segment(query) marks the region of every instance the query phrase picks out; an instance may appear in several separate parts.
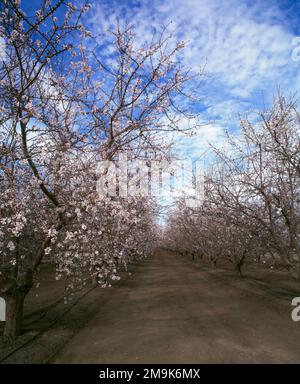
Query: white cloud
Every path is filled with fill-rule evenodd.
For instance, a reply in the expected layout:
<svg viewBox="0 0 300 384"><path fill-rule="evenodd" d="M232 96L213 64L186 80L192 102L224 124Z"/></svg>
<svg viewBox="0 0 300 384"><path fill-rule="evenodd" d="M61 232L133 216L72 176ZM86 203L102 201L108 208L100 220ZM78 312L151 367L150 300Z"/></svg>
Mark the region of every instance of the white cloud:
<svg viewBox="0 0 300 384"><path fill-rule="evenodd" d="M106 30L116 25L117 20L123 21L128 20L137 27L137 35L141 40L150 39L153 30L172 22L170 28L174 31L178 39L183 39L188 42L185 57L186 64L198 69L207 59L207 69L208 73L218 78L234 96L246 97L258 86L265 81L279 78L293 66L291 58L291 43L293 36L279 21L274 23L277 9L254 2L249 8L244 1L230 0L226 1L214 0L175 0L171 1L161 0L154 0L153 2L141 1L139 7L132 7L126 6L126 2L110 2L107 7L98 3L94 8L91 22L94 28Z"/></svg>
<svg viewBox="0 0 300 384"><path fill-rule="evenodd" d="M175 136L174 141L175 147L177 152L182 158L186 157L197 158L207 157L207 155L210 151L210 145L217 146L221 146L224 141L224 130L222 126L218 124L214 123L206 123L202 122L192 137L179 133ZM186 121L181 121L182 129L189 123Z"/></svg>
<svg viewBox="0 0 300 384"><path fill-rule="evenodd" d="M231 119L236 119L239 112L260 107L262 103L270 101L278 86L288 92L299 86L299 63L292 60L292 43L294 36L287 23L283 23L283 16L276 3L252 1L251 5L245 0L171 0L142 0L135 4L112 0L108 2L96 3L93 10L93 17L91 21L94 29L98 31L108 29L116 24L116 20L127 21L135 25L138 39L142 42L150 38L152 32L171 22L170 28L174 33L175 39L187 41L183 59L187 66L197 69L206 62L207 80L199 91L208 109L204 114L206 121L218 121L213 124L208 124L206 128L201 130L200 136L191 140L191 150L197 145L202 146L206 142L219 136L219 129Z"/></svg>

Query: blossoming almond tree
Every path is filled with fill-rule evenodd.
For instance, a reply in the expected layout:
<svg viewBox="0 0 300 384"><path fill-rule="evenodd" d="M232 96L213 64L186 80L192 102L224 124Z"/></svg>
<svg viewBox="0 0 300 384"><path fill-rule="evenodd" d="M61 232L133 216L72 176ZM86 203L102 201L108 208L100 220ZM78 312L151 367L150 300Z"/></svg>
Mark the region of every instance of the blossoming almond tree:
<svg viewBox="0 0 300 384"><path fill-rule="evenodd" d="M300 175L299 171L300 157L300 142L299 113L295 102L278 95L273 105L269 110L259 114L259 119L254 124L247 119L241 120L241 133L239 137L227 136L227 150L215 149L216 161L211 170L206 176L206 195L203 207L195 211L176 210L170 219L168 232L169 242L175 249L190 251L194 245L199 246L200 252L209 259L222 262L230 261L241 276L245 260L260 261L263 257L272 256L274 261L284 266L299 284L300 278ZM182 240L182 228L184 224L188 239Z"/></svg>
<svg viewBox="0 0 300 384"><path fill-rule="evenodd" d="M120 153L126 150L134 157L144 156L149 149L161 150L162 143L155 138L155 132L177 129L178 116L186 111L179 111L175 103L176 95L182 94L190 76L182 69L176 57L183 44L178 44L170 50L166 40L161 38L153 45L141 49L133 44L133 30L117 31L114 36L115 53L108 63L103 63L96 48L89 56L83 43L72 48L74 38L81 40L90 35L79 22L81 14L89 8L85 5L79 8L62 0L41 2L41 7L32 15L25 14L18 0L6 0L0 4L1 18L1 32L7 43L7 59L0 66L0 133L1 137L0 158L0 226L1 258L0 291L8 303L4 336L9 338L19 335L21 329L24 300L31 288L38 269L46 254L57 266L57 277L67 276L70 288L85 283L86 276L93 276L102 287L118 277L118 268L134 258L149 254L155 245L155 212L152 202L141 197L125 198L99 195L96 189L98 160L116 160Z"/></svg>
<svg viewBox="0 0 300 384"><path fill-rule="evenodd" d="M231 182L231 188L226 188L229 193L223 193L224 189L217 188L224 205L230 206L235 205L235 210L245 217L250 223L254 223L259 232L264 234L265 253L268 252L276 256L299 283L300 279L300 211L299 202L300 190L299 186L300 176L299 168L300 160L300 142L299 113L295 101L288 100L279 94L276 98L272 107L267 111L260 113L257 124L253 124L247 119L241 121L242 135L240 140L230 139L230 143L232 155L218 154L226 164L226 176ZM233 177L227 175L228 173L236 175ZM220 179L215 180L218 185Z"/></svg>
<svg viewBox="0 0 300 384"><path fill-rule="evenodd" d="M22 9L18 0L7 0L0 4L1 34L7 43L6 60L1 63L0 73L1 141L1 153L0 157L1 175L1 274L0 278L1 294L5 296L7 303L6 323L4 333L6 337L16 336L20 331L24 298L32 286L34 274L40 263L44 254L52 239L52 232L60 230L67 222L69 218L63 207L63 203L54 184L53 171L59 164L59 159L65 152L65 147L70 139L70 135L63 137L70 127L64 126L61 132L43 124L43 112L50 98L47 91L50 79L51 66L55 66L57 59L71 48L66 42L67 38L79 29L78 16L84 10L68 5L64 19L59 22L55 15L58 9L64 5L63 0L52 4L49 0L44 2L34 15L27 16ZM46 171L51 164L51 172ZM51 163L53 157L56 163Z"/></svg>
<svg viewBox="0 0 300 384"><path fill-rule="evenodd" d="M170 143L163 138L170 132L179 131L189 131L197 126L197 113L189 112L187 100L196 100L195 88L191 84L197 84L197 80L202 74L202 69L195 73L184 67L180 58L181 51L184 47L184 43L175 41L165 28L149 42L144 42L141 47L132 27L126 26L123 30L119 27L108 35L104 42L102 35L100 44L97 37L90 37L88 47L80 46L80 53L83 69L89 73L89 86L92 91L88 100L85 111L91 122L90 127L92 135L97 143L101 143L102 158L113 160L120 151L130 151L133 157L140 156L144 157L146 153L166 153ZM195 124L191 127L184 127L180 123L183 118L190 118ZM75 60L74 65L79 65Z"/></svg>

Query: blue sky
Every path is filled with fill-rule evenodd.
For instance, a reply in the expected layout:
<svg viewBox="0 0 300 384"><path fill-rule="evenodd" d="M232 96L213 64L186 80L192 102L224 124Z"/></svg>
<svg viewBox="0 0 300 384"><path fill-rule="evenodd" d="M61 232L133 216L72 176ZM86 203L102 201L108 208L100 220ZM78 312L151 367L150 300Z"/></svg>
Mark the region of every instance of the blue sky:
<svg viewBox="0 0 300 384"><path fill-rule="evenodd" d="M292 53L297 43L296 37L300 35L300 1L272 0L259 1L233 0L133 0L129 1L113 0L97 0L92 2L92 9L89 16L90 30L94 33L101 33L113 28L117 22L129 22L134 25L141 42L151 36L154 31L169 23L175 39L186 41L184 60L186 65L196 70L205 64L206 76L199 90L202 101L202 120L204 125L193 139L180 139L178 145L182 151L197 157L207 146L207 141L216 143L222 140L222 131L224 127L234 131L237 126L238 115L269 107L279 87L287 95L298 91L300 84L300 61L293 59Z"/></svg>
<svg viewBox="0 0 300 384"><path fill-rule="evenodd" d="M180 137L177 141L177 148L182 152L196 158L206 150L208 141L214 144L222 143L222 133L224 129L238 132L238 116L247 114L257 110L264 109L271 105L273 97L279 88L288 96L298 91L300 87L300 36L300 7L300 0L267 0L261 1L249 0L93 0L86 21L93 35L102 35L115 28L118 22L125 24L127 21L134 26L141 44L146 40L150 40L154 31L159 31L164 26L169 24L169 30L173 32L175 40L184 40L186 44L183 57L185 65L196 71L205 65L205 77L199 88L199 95L202 101L198 108L202 110L201 121L204 125L192 139ZM22 0L22 6L29 9L38 6L40 0ZM74 4L83 0L73 0Z"/></svg>

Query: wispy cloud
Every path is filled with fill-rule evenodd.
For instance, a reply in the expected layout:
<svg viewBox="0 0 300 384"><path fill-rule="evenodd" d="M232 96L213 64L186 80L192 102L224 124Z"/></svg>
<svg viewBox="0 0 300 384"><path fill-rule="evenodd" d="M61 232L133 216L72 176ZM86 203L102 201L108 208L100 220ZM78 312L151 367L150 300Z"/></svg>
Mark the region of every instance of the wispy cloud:
<svg viewBox="0 0 300 384"><path fill-rule="evenodd" d="M209 122L200 137L216 140L215 136L220 135L222 125L230 125L239 113L262 107L263 103L268 104L279 86L288 93L300 87L299 63L292 60L292 41L296 33L294 29L296 23L289 13L284 11L282 5L287 9L295 5L286 1L282 2L234 0L223 1L219 0L159 0L123 1L111 0L93 3L92 17L90 21L93 32L100 33L114 27L117 22L129 22L135 26L141 42L151 36L154 31L169 23L176 39L187 41L184 59L187 66L197 69L206 63L207 77L200 92L206 109L203 114L203 119ZM191 142L203 145L201 139Z"/></svg>

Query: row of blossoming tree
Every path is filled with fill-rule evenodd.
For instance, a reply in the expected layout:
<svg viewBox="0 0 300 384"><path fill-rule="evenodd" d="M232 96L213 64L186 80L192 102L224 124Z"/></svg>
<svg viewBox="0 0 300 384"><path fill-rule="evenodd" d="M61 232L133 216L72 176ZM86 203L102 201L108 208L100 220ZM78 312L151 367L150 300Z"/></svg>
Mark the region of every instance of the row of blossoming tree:
<svg viewBox="0 0 300 384"><path fill-rule="evenodd" d="M222 148L214 148L215 160L206 168L205 185L205 198L202 206L196 209L188 208L182 201L170 216L166 233L169 246L182 253L210 261L213 266L230 262L241 276L243 266L248 262L263 262L270 261L272 267L276 265L287 269L296 280L300 283L300 117L296 100L288 100L279 94L275 99L271 109L258 114L256 118L241 120L241 133L235 136L227 134Z"/></svg>
<svg viewBox="0 0 300 384"><path fill-rule="evenodd" d="M99 161L115 161L125 152L133 159L151 155L164 157L168 152L168 144L161 133L178 130L181 115L186 118L188 112L178 107L178 98L188 94L191 75L181 66L179 52L183 47L182 42L174 43L165 30L148 42L139 43L132 28L126 27L96 38L83 26L90 5L83 4L79 7L63 0L41 1L38 10L24 9L18 0L2 0L0 6L1 37L6 43L6 56L0 64L0 264L0 295L6 299L7 310L4 336L9 338L18 335L21 331L23 304L45 257L56 265L57 277L67 277L70 287L79 286L88 275L104 287L118 277L118 270L133 259L147 255L154 250L156 231L156 208L150 198L138 195L127 197L100 195L96 188L98 179L105 176L97 171Z"/></svg>

